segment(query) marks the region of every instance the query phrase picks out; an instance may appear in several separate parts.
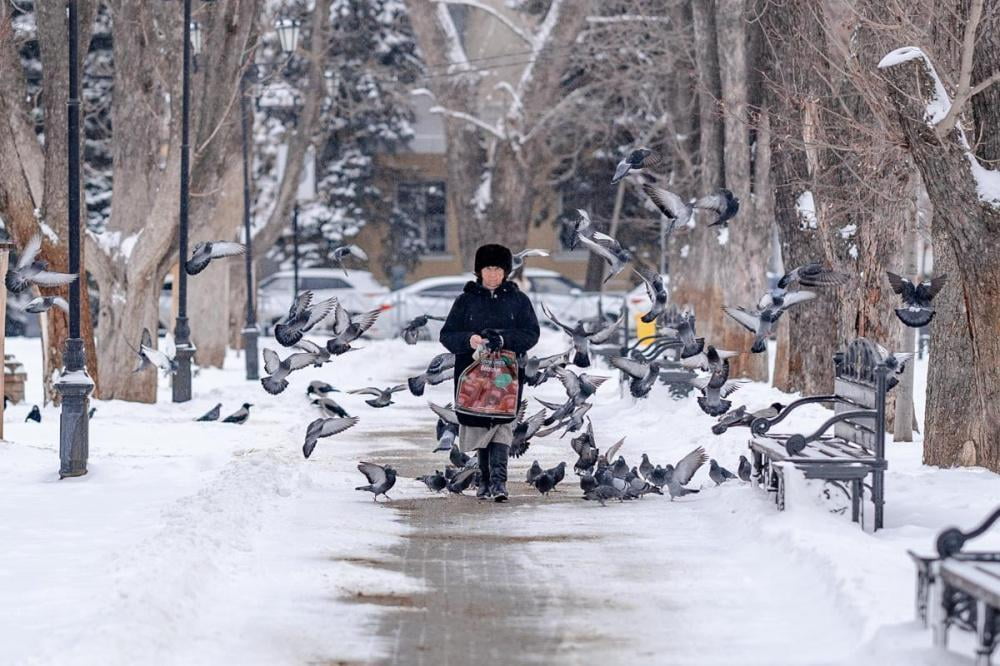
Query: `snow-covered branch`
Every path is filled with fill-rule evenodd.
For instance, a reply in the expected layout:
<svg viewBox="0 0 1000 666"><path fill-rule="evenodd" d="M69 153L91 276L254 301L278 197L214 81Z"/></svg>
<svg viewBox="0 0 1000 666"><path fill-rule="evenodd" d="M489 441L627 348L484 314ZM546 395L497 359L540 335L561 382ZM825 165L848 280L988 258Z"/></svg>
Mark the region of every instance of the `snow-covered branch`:
<svg viewBox="0 0 1000 666"><path fill-rule="evenodd" d="M523 104L520 97L509 82L505 81L501 81L494 86L494 89L500 89L509 93L512 99L512 107L509 115L520 117L523 113Z"/></svg>
<svg viewBox="0 0 1000 666"><path fill-rule="evenodd" d="M498 11L494 8L478 0L429 0L441 6L449 4L461 5L478 9L489 14L530 46L534 46L534 38L517 25L509 18Z"/></svg>
<svg viewBox="0 0 1000 666"><path fill-rule="evenodd" d="M467 56L463 47L457 30L455 26L446 4L440 2L436 8L436 14L438 23L441 29L444 34L447 46L446 51L446 55L450 64L464 71L470 68Z"/></svg>
<svg viewBox="0 0 1000 666"><path fill-rule="evenodd" d="M540 53L547 45L554 29L557 24L564 0L552 0L551 4L532 41L532 51L529 63L525 67L516 89L518 96L522 96L534 73L534 68L538 61Z"/></svg>
<svg viewBox="0 0 1000 666"><path fill-rule="evenodd" d="M586 16L587 23L596 24L609 24L633 22L653 22L670 23L669 17L665 16L626 14L615 16Z"/></svg>
<svg viewBox="0 0 1000 666"><path fill-rule="evenodd" d="M947 135L955 127L960 112L965 103L972 95L972 89L971 82L976 31L982 14L984 0L972 0L968 20L965 27L962 50L959 80L958 88L955 99L944 118L935 127L936 136L940 139Z"/></svg>
<svg viewBox="0 0 1000 666"><path fill-rule="evenodd" d="M434 106L427 111L434 113L466 121L492 134L500 140L506 140L506 136L498 127L491 125L476 117L465 112L448 109L442 106Z"/></svg>

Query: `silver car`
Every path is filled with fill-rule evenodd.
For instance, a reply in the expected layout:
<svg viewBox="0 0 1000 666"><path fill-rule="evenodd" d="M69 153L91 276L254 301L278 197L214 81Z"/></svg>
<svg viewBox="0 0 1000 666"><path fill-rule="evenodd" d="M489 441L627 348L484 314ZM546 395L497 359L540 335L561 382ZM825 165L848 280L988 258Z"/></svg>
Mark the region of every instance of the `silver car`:
<svg viewBox="0 0 1000 666"><path fill-rule="evenodd" d="M389 292L387 288L376 281L370 272L351 269L346 276L341 269L310 268L299 270L299 292L308 290L313 292L313 302L337 296L338 301L349 313L354 314L380 308ZM290 270L281 270L263 279L258 286L257 317L264 332L269 335L274 324L287 314L295 296L293 285L294 273ZM368 332L373 337L384 337L388 334L383 331L387 325L382 315ZM333 327L333 317L329 317L316 328L328 331Z"/></svg>

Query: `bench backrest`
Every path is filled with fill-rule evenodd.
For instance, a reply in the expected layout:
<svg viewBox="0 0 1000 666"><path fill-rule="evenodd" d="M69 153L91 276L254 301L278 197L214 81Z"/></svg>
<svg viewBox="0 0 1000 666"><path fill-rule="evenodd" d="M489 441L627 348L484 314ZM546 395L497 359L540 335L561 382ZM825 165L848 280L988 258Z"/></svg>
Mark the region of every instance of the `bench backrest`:
<svg viewBox="0 0 1000 666"><path fill-rule="evenodd" d="M878 371L882 359L877 347L866 338L858 338L847 345L845 350L835 355L835 375L834 386L836 396L849 402L834 402L834 409L837 414L860 409L875 410L877 414L875 418L864 417L847 419L834 425L834 435L857 444L879 457L884 457L885 407L886 382L884 372Z"/></svg>

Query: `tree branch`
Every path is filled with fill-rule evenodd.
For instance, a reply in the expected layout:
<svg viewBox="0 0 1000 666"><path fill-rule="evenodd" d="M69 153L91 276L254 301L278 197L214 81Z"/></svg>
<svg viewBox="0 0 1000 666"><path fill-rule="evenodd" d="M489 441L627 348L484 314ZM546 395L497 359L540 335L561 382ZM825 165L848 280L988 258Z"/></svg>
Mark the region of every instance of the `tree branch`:
<svg viewBox="0 0 1000 666"><path fill-rule="evenodd" d="M491 6L484 4L479 0L430 0L433 4L444 5L451 4L467 6L478 9L489 14L505 26L514 34L523 40L530 46L535 46L534 38L517 25L509 18L505 16Z"/></svg>
<svg viewBox="0 0 1000 666"><path fill-rule="evenodd" d="M436 12L437 21L443 33L447 48L445 54L451 64L462 70L469 70L469 65L468 58L465 52L453 21L446 4L441 3L437 5Z"/></svg>
<svg viewBox="0 0 1000 666"><path fill-rule="evenodd" d="M506 135L497 127L489 124L478 118L466 112L451 110L439 105L428 109L429 112L439 114L466 121L490 133L500 140L506 140Z"/></svg>
<svg viewBox="0 0 1000 666"><path fill-rule="evenodd" d="M968 19L965 28L962 51L958 89L954 100L946 115L935 128L935 132L939 140L944 138L955 126L960 112L965 103L971 96L971 87L972 65L975 43L975 34L981 18L984 0L972 0Z"/></svg>

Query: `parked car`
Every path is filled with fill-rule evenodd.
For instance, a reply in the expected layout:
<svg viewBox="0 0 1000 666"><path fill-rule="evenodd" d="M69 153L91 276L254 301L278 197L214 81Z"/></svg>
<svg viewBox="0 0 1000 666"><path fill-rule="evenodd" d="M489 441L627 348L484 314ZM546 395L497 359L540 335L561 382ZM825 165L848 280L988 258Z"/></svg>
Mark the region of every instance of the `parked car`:
<svg viewBox="0 0 1000 666"><path fill-rule="evenodd" d="M389 293L388 289L377 281L370 272L350 269L346 277L341 269L310 268L299 270L299 292L312 290L314 302L336 296L339 302L349 313L354 314L379 308ZM287 314L295 295L293 286L294 274L292 270L281 270L263 279L259 285L256 307L258 319L265 333L270 334L274 324ZM373 337L385 337L389 333L382 331L388 326L381 316L367 333ZM329 331L333 325L332 315L316 329Z"/></svg>
<svg viewBox="0 0 1000 666"><path fill-rule="evenodd" d="M535 306L540 322L547 320L541 310L542 303L562 322L571 324L579 319L594 319L602 310L604 319L613 319L618 316L624 294L617 292L606 292L602 294L584 291L579 284L555 271L535 268L525 268L521 286ZM472 273L427 278L390 293L382 306L388 311L383 316L391 325L388 335L397 335L411 319L422 314L428 314L443 317L447 315L454 300L462 291L467 281L475 279ZM423 339L437 339L443 322L431 321L421 334Z"/></svg>

